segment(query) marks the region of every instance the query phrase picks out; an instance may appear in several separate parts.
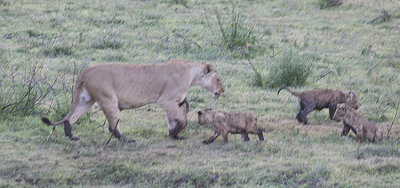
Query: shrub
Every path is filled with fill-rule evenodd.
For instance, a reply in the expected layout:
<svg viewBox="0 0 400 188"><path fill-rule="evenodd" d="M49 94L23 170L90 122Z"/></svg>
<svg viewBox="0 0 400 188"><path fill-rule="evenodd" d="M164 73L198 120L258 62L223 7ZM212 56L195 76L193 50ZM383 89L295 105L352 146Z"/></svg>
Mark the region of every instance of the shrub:
<svg viewBox="0 0 400 188"><path fill-rule="evenodd" d="M45 47L44 51L43 49L43 53L45 56L52 57L56 57L65 55L66 56L71 55L73 53L72 48L72 46L63 44L61 43L55 43L55 44Z"/></svg>
<svg viewBox="0 0 400 188"><path fill-rule="evenodd" d="M188 4L188 0L171 0L171 3L184 6L184 7L188 8L190 6L186 5Z"/></svg>
<svg viewBox="0 0 400 188"><path fill-rule="evenodd" d="M355 152L354 157L357 159L363 159L371 157L393 157L400 158L400 152L395 148L389 145L384 145L386 146L380 145L381 146L376 145L378 146L369 146L362 148L359 149Z"/></svg>
<svg viewBox="0 0 400 188"><path fill-rule="evenodd" d="M291 50L283 52L280 56L276 62L271 66L268 74L265 80L264 86L271 88L274 88L284 86L303 86L306 82L311 73L311 63L308 62L309 58L301 55Z"/></svg>
<svg viewBox="0 0 400 188"><path fill-rule="evenodd" d="M232 51L237 50L241 51L242 53L247 52L243 55L248 55L250 51L255 51L258 47L258 36L250 26L246 24L243 17L240 13L235 11L235 7L236 6L232 5L232 10L230 16L229 14L230 20L226 23L222 22L217 10L216 14L221 34L222 39L221 40L221 45Z"/></svg>
<svg viewBox="0 0 400 188"><path fill-rule="evenodd" d="M320 9L323 9L332 7L341 6L339 5L343 4L343 0L317 0L317 4L319 5Z"/></svg>
<svg viewBox="0 0 400 188"><path fill-rule="evenodd" d="M372 20L366 23L369 23L367 24L381 23L385 23L389 22L392 18L393 14L391 14L386 10L382 10L380 15Z"/></svg>
<svg viewBox="0 0 400 188"><path fill-rule="evenodd" d="M109 48L114 49L118 49L122 47L123 47L123 41L119 39L119 33L114 30L110 31L104 30L103 32L104 34L93 41L92 46L93 48L100 49L105 49Z"/></svg>
<svg viewBox="0 0 400 188"><path fill-rule="evenodd" d="M35 62L27 69L23 75L14 72L18 72L18 65L8 65L8 67L4 66L3 69L9 69L9 71L4 71L2 78L4 81L1 86L0 91L0 116L13 114L28 115L33 114L39 112L39 109L37 108L48 95L57 81L58 76L53 80L49 79L47 71L43 68L43 63L39 62Z"/></svg>

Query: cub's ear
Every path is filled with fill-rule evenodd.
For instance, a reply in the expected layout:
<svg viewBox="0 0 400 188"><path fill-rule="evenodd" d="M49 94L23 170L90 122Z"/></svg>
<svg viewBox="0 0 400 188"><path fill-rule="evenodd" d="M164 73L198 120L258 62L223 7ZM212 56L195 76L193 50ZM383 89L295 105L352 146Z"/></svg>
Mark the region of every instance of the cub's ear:
<svg viewBox="0 0 400 188"><path fill-rule="evenodd" d="M206 64L204 72L206 73L204 74L207 74L212 71L214 70L213 66L209 64Z"/></svg>
<svg viewBox="0 0 400 188"><path fill-rule="evenodd" d="M197 112L200 117L202 115L202 111L199 111Z"/></svg>
<svg viewBox="0 0 400 188"><path fill-rule="evenodd" d="M339 109L341 107L340 103L339 105L338 103L336 108Z"/></svg>

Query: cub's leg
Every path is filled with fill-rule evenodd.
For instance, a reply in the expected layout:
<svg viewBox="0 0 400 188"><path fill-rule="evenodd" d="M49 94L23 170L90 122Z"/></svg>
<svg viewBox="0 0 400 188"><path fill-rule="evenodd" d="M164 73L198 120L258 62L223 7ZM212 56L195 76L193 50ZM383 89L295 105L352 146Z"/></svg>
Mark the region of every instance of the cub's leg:
<svg viewBox="0 0 400 188"><path fill-rule="evenodd" d="M213 142L220 134L219 132L215 131L213 136L212 136L208 139L203 141L204 144L209 144Z"/></svg>
<svg viewBox="0 0 400 188"><path fill-rule="evenodd" d="M263 141L264 139L263 134L261 129L256 127L255 124L254 124L249 132L248 130L248 134L249 133L258 135L260 141Z"/></svg>
<svg viewBox="0 0 400 188"><path fill-rule="evenodd" d="M260 141L263 141L264 139L262 130L258 128L257 130L257 134L259 138Z"/></svg>
<svg viewBox="0 0 400 188"><path fill-rule="evenodd" d="M356 128L357 136L356 134L356 139L361 142L365 141L364 140L364 133L363 128L364 127L360 126Z"/></svg>
<svg viewBox="0 0 400 188"><path fill-rule="evenodd" d="M297 115L296 114L296 119L301 123L303 123L303 119L302 118L301 113L304 109L305 107L303 103L301 101L300 103L300 109Z"/></svg>
<svg viewBox="0 0 400 188"><path fill-rule="evenodd" d="M224 140L222 140L225 145L228 141L228 131L224 130L222 132L222 139Z"/></svg>
<svg viewBox="0 0 400 188"><path fill-rule="evenodd" d="M250 140L248 134L249 133L241 133L241 137L244 142L246 142Z"/></svg>
<svg viewBox="0 0 400 188"><path fill-rule="evenodd" d="M330 119L332 120L337 107L337 104L330 104L329 107L329 111Z"/></svg>
<svg viewBox="0 0 400 188"><path fill-rule="evenodd" d="M306 117L309 113L315 109L316 105L314 103L310 103L304 106L306 107L298 113L300 113L300 116L304 124L305 125L309 124L308 123L307 117Z"/></svg>
<svg viewBox="0 0 400 188"><path fill-rule="evenodd" d="M345 125L344 126L342 130L341 136L347 136L348 135L350 131L350 127Z"/></svg>

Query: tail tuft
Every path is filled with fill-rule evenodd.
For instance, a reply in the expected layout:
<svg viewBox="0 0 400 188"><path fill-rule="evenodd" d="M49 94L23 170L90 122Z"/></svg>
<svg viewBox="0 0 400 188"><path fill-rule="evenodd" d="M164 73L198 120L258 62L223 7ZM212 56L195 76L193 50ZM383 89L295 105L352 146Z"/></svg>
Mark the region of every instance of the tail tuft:
<svg viewBox="0 0 400 188"><path fill-rule="evenodd" d="M43 123L47 124L47 125L51 126L51 121L46 117L42 117L41 119Z"/></svg>

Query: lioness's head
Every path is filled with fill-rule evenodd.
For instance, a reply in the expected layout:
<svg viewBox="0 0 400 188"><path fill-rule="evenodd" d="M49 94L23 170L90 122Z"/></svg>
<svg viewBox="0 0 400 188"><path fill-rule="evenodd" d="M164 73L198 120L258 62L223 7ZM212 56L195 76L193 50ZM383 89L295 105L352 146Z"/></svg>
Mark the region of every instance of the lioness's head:
<svg viewBox="0 0 400 188"><path fill-rule="evenodd" d="M198 123L201 125L203 125L207 123L207 119L211 117L207 117L211 115L210 112L211 112L211 108L206 108L206 109L202 111L198 111Z"/></svg>
<svg viewBox="0 0 400 188"><path fill-rule="evenodd" d="M224 91L224 88L221 82L221 79L219 75L217 74L212 65L208 64L204 64L204 67L202 72L199 78L198 79L199 85L204 88L211 92L212 92L214 98L216 98L220 96Z"/></svg>
<svg viewBox="0 0 400 188"><path fill-rule="evenodd" d="M355 92L349 91L346 96L346 104L350 107L356 110L359 108L358 105L358 100L355 94L353 93Z"/></svg>
<svg viewBox="0 0 400 188"><path fill-rule="evenodd" d="M338 121L342 121L347 112L347 107L343 105L343 106L339 104L338 104L335 112L333 118L333 120Z"/></svg>

